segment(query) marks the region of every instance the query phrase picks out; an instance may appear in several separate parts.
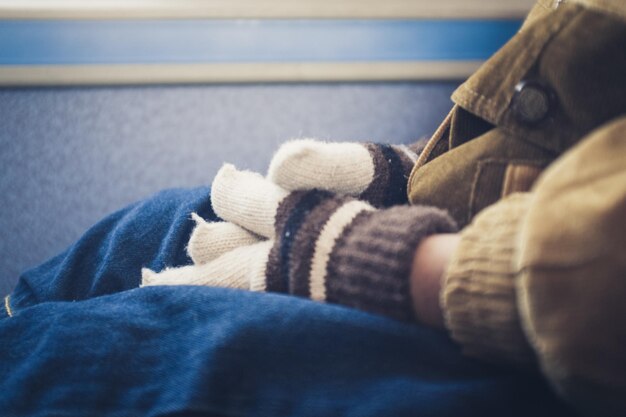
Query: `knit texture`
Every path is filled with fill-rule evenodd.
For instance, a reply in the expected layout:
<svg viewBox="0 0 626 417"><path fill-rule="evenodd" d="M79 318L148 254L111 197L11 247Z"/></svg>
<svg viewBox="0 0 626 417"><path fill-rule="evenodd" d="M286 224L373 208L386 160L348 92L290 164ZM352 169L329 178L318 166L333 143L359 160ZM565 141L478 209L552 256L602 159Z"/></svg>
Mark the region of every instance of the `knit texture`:
<svg viewBox="0 0 626 417"><path fill-rule="evenodd" d="M328 262L327 301L388 316L398 320L411 321L415 320L411 300L410 281L411 269L416 249L424 238L432 234L456 232L457 228L455 223L446 212L432 207L418 206L399 206L385 210L360 214L338 239Z"/></svg>
<svg viewBox="0 0 626 417"><path fill-rule="evenodd" d="M187 254L192 260L194 264L203 264L211 261L230 251L239 247L253 244L260 241L260 237L232 223L226 222L207 222L195 213L192 213L192 219L197 223L190 237L187 249Z"/></svg>
<svg viewBox="0 0 626 417"><path fill-rule="evenodd" d="M265 272L269 252L272 246L272 241L261 241L252 245L242 246L225 253L211 261L203 264L197 264L174 268L168 268L156 273L147 268L142 268L142 279L141 286L168 285L200 285L217 287L234 288L256 291L266 291Z"/></svg>
<svg viewBox="0 0 626 417"><path fill-rule="evenodd" d="M374 163L375 173L367 189L358 197L369 202L378 207L388 207L405 203L407 202L407 185L409 176L412 169L417 158L417 154L405 146L378 144L367 144L366 146Z"/></svg>
<svg viewBox="0 0 626 417"><path fill-rule="evenodd" d="M289 193L253 172L239 171L230 165L224 165L213 183L212 201L215 212L230 223L207 223L196 217L197 225L189 244L189 251L194 254L194 265L168 269L155 273L146 268L142 272L142 285L204 285L287 293L318 301L335 303L406 321L414 320L411 298L410 277L415 250L423 238L431 234L457 231L456 225L446 212L434 208L419 206L397 206L386 209L377 209L368 203L349 196L339 196L324 190L304 190Z"/></svg>
<svg viewBox="0 0 626 417"><path fill-rule="evenodd" d="M270 253L270 258L267 265L268 291L286 292L320 301L331 302L407 321L414 320L409 281L414 252L422 239L430 234L454 232L457 226L445 212L434 208L401 206L378 211L366 203L345 197L337 198L327 192L315 190L306 192L294 192L283 201L277 211L277 240Z"/></svg>
<svg viewBox="0 0 626 417"><path fill-rule="evenodd" d="M523 217L529 205L530 196L526 194L514 194L483 211L461 233L461 240L453 256L445 274L441 295L441 303L445 316L446 325L452 336L462 347L466 354L490 361L513 363L526 367L535 361L533 352L521 328L516 299L515 281L517 272L514 262L516 244Z"/></svg>
<svg viewBox="0 0 626 417"><path fill-rule="evenodd" d="M271 161L267 176L269 180L286 190L292 191L318 189L329 191L341 195L347 195L366 201L376 207L386 207L406 203L407 197L406 187L409 174L419 154L423 148L425 141L419 141L411 145L392 145L372 143L359 143L343 142L335 143L306 139L300 139L285 143L278 150Z"/></svg>
<svg viewBox="0 0 626 417"><path fill-rule="evenodd" d="M212 184L211 203L215 213L221 218L244 228L258 235L268 238L274 237L274 224L276 211L280 203L289 193L255 172L247 171L238 171L232 164L224 164L217 174Z"/></svg>

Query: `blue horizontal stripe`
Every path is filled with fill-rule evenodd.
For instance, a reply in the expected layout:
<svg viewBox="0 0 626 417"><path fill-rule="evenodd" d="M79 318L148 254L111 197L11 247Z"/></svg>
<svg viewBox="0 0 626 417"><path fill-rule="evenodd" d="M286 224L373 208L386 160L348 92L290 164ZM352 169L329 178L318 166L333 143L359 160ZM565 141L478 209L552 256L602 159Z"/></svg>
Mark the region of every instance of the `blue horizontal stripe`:
<svg viewBox="0 0 626 417"><path fill-rule="evenodd" d="M104 20L100 21L38 20L0 20L0 65L55 65L181 63L291 62L392 61L482 60L487 58L510 38L520 27L521 22L517 20L208 20Z"/></svg>

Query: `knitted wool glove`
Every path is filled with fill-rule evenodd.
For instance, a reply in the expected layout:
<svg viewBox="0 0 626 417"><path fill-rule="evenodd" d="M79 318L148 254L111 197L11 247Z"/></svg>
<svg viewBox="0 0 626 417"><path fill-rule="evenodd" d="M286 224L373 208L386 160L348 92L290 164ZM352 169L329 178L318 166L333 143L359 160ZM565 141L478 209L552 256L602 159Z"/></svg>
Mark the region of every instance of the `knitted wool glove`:
<svg viewBox="0 0 626 417"><path fill-rule="evenodd" d="M342 142L338 143L326 142L309 139L301 139L287 142L280 147L271 161L267 178L287 191L322 189L341 195L349 195L368 202L377 207L386 207L407 203L406 188L410 172L425 144L425 140L419 141L411 145L391 145L371 143L358 143Z"/></svg>
<svg viewBox="0 0 626 417"><path fill-rule="evenodd" d="M297 139L283 144L276 152L269 166L267 178L285 190L289 191L317 189L330 191L339 195L349 195L368 202L376 207L386 207L407 203L406 186L411 169L427 141L421 140L409 145L392 145L371 143L341 142L327 142L310 139ZM208 223L194 214L197 225L189 241L188 254L195 264L203 264L234 248L259 241L259 237L230 223Z"/></svg>
<svg viewBox="0 0 626 417"><path fill-rule="evenodd" d="M289 193L257 174L237 171L233 166L225 165L218 174L212 186L212 202L215 213L231 223L230 231L206 243L216 253L209 262L154 273L144 268L142 285L208 285L287 293L356 308L402 320L413 320L409 283L410 272L415 250L423 238L431 234L456 232L456 225L446 213L436 208L419 206L401 206L380 210L365 202L346 196L337 196L324 190L303 190ZM240 235L242 229L265 238L249 245L244 245L225 251L223 242Z"/></svg>

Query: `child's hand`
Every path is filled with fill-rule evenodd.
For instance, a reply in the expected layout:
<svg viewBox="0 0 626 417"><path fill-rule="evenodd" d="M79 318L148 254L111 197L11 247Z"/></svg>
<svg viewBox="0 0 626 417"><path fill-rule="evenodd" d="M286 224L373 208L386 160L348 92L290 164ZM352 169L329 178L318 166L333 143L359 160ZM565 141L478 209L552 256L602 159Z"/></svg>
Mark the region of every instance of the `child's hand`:
<svg viewBox="0 0 626 417"><path fill-rule="evenodd" d="M423 238L433 234L454 232L457 226L445 212L432 207L404 206L378 210L366 202L320 190L287 192L256 173L239 171L227 164L218 173L212 186L212 204L216 213L231 224L198 225L209 234L193 233L196 239L204 236L205 263L155 273L148 270L143 271L143 285L206 285L288 293L322 301L332 302L404 320L414 320L410 279L415 250ZM211 233L220 233L220 238L210 237ZM189 245L198 247L198 240Z"/></svg>
<svg viewBox="0 0 626 417"><path fill-rule="evenodd" d="M271 181L288 191L319 189L328 191L341 195L348 195L368 202L376 207L386 207L407 203L407 182L412 168L426 141L421 141L408 146L350 142L327 142L309 139L299 139L284 143L278 150L271 161L267 177Z"/></svg>

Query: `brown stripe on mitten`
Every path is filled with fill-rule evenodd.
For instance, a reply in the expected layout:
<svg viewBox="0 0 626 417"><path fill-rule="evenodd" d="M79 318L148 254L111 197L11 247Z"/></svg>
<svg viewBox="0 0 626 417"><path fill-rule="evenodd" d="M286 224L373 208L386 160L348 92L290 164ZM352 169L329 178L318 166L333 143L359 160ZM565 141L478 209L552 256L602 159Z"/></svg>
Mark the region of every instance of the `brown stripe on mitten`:
<svg viewBox="0 0 626 417"><path fill-rule="evenodd" d="M413 314L409 284L410 275L414 254L422 239L433 234L453 232L457 230L456 225L445 211L433 207L419 206L398 206L360 216L346 229L337 242L328 264L327 301L385 315L397 319L407 321L413 320Z"/></svg>
<svg viewBox="0 0 626 417"><path fill-rule="evenodd" d="M368 202L376 207L386 207L407 203L406 187L411 170L424 146L423 140L410 145L392 145L373 143L349 142L327 142L308 139L300 139L284 143L278 150L272 159L268 172L267 178L285 190L292 191L322 189L341 195L348 195Z"/></svg>
<svg viewBox="0 0 626 417"><path fill-rule="evenodd" d="M374 166L374 174L372 180L367 188L359 197L359 198L369 202L376 207L387 207L407 203L407 188L408 178L414 163L417 158L417 154L407 146L371 143L363 144L368 150L371 156Z"/></svg>
<svg viewBox="0 0 626 417"><path fill-rule="evenodd" d="M429 207L418 207L401 206L383 210L377 210L367 203L346 197L337 197L327 191L311 190L290 193L281 203L276 214L276 241L271 251L266 270L268 291L286 292L320 301L328 301L403 320L412 320L409 278L414 253L421 240L430 234L456 232L456 226L453 221L444 211Z"/></svg>

